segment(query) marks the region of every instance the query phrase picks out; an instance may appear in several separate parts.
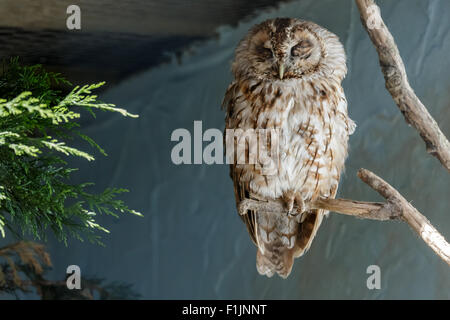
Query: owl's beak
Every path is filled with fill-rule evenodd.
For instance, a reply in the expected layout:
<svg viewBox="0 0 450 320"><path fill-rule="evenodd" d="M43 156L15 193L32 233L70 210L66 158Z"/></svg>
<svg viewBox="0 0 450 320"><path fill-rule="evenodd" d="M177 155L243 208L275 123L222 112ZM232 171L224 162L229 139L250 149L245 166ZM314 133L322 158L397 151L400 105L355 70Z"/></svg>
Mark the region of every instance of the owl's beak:
<svg viewBox="0 0 450 320"><path fill-rule="evenodd" d="M280 80L282 80L284 76L285 67L283 63L280 63L279 66L279 76Z"/></svg>

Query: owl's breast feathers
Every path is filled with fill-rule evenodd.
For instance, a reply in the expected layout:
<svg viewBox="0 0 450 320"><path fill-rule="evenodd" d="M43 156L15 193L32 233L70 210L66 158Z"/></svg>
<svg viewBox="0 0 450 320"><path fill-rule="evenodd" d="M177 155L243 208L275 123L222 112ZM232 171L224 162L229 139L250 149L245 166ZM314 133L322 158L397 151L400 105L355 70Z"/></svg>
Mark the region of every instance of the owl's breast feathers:
<svg viewBox="0 0 450 320"><path fill-rule="evenodd" d="M319 197L335 197L347 153L348 136L354 131L355 123L347 116L347 102L339 81L331 79L318 79L313 77L278 81L239 80L231 84L226 93L223 105L226 109L226 129L278 129L279 137L278 167L275 174L265 175L253 164L231 164L231 176L234 182L237 205L243 198L272 199L283 198L289 193L297 194L306 202ZM286 213L280 216L249 211L243 218L251 237L258 247L257 262L258 272L270 276L276 271L285 278L290 272L294 258L302 255L309 247L321 222L324 212L320 210L311 210L302 216L293 218Z"/></svg>

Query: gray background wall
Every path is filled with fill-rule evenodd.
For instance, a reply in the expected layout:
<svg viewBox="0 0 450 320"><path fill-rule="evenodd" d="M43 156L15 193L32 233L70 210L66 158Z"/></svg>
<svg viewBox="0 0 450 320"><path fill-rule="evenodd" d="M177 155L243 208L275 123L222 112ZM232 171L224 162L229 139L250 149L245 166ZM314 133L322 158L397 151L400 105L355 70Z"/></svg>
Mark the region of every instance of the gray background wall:
<svg viewBox="0 0 450 320"><path fill-rule="evenodd" d="M450 177L435 159L425 153L423 142L415 131L408 127L385 88L375 51L359 20L359 14L353 1L303 0L281 5L278 9L264 13L235 27L224 27L219 30L220 36L196 46L182 57L181 64L175 61L144 72L110 89L101 96L103 100L114 103L140 115L138 120L124 119L115 115L107 115L92 123L86 123L85 131L107 150L109 158L99 157L94 163L76 162L80 169L79 181L95 181L99 190L109 186L128 187L131 192L124 197L128 204L145 214L144 218L125 216L118 220L102 216L100 220L112 233L105 236L105 248L72 240L67 247L50 239L48 246L54 262L52 278L62 278L68 265L78 264L84 275L95 275L109 280L129 283L143 298L214 299L385 299L450 298L450 269L403 223L365 221L332 213L324 222L309 252L295 262L293 272L286 281L276 277L270 279L258 275L255 266L255 250L236 212L232 185L226 165L173 165L169 155L175 143L170 141L171 132L177 128L186 128L193 133L193 120L203 120L203 129L224 127L224 113L219 109L224 92L231 79L230 64L235 46L251 25L271 17L288 16L309 19L335 32L343 41L348 57L349 73L343 84L349 103L349 113L359 126L350 140L351 151L339 192L340 197L371 201L382 200L356 177L357 170L362 167L372 170L390 182L425 215L446 238L450 238L449 192ZM398 43L413 88L438 122L445 134L450 137L449 89L450 85L450 39L449 28L450 2L445 0L378 1L383 17ZM366 286L366 268L373 263L381 267L381 290L368 290Z"/></svg>

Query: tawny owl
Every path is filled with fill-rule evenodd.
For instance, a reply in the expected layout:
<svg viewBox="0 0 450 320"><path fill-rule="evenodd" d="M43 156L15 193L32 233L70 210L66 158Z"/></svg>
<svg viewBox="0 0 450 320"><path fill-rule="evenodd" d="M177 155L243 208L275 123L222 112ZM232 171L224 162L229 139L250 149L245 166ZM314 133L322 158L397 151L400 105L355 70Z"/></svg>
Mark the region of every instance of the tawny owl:
<svg viewBox="0 0 450 320"><path fill-rule="evenodd" d="M222 105L226 110L226 129L278 129L282 137L279 141L279 158L275 174L265 174L258 165L247 163L232 163L230 172L234 185L237 205L246 198L259 200L280 199L285 203L286 212L276 214L249 210L241 216L253 241L257 247L256 265L259 273L271 277L275 272L284 278L290 274L294 259L302 255L308 250L326 212L322 210L300 210L293 212L292 207L308 208L308 203L320 197L335 197L347 154L349 135L353 133L356 124L347 115L347 103L341 83L347 72L344 48L336 35L312 22L288 18L276 18L254 26L239 44L236 50L232 70L235 79L228 88Z"/></svg>

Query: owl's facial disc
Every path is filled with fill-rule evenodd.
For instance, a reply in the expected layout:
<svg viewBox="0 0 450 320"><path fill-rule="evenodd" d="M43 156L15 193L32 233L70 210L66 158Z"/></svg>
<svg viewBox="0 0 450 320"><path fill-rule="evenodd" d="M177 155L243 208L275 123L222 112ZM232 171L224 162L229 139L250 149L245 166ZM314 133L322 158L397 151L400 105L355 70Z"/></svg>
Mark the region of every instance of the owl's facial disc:
<svg viewBox="0 0 450 320"><path fill-rule="evenodd" d="M235 58L232 65L232 71L235 79L257 80L265 82L280 81L290 81L290 79L308 79L325 76L341 81L347 73L345 53L343 46L336 35L311 22L299 19L286 18L268 19L253 27L240 42L235 51Z"/></svg>
<svg viewBox="0 0 450 320"><path fill-rule="evenodd" d="M261 30L253 36L250 46L252 70L258 78L277 80L281 80L293 78L299 78L308 73L313 71L320 61L322 54L320 43L316 36L308 30L300 26L280 36L280 33L267 32L267 30Z"/></svg>
<svg viewBox="0 0 450 320"><path fill-rule="evenodd" d="M280 19L268 20L254 27L236 49L236 55L233 64L233 72L236 78L251 78L270 81L281 81L298 78L313 74L320 70L329 70L320 68L327 63L325 45L320 29L311 23L300 20L285 18L278 18Z"/></svg>

